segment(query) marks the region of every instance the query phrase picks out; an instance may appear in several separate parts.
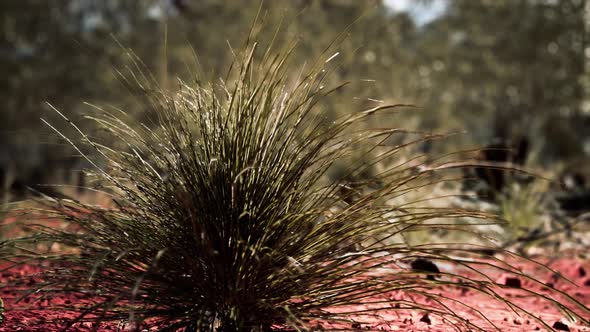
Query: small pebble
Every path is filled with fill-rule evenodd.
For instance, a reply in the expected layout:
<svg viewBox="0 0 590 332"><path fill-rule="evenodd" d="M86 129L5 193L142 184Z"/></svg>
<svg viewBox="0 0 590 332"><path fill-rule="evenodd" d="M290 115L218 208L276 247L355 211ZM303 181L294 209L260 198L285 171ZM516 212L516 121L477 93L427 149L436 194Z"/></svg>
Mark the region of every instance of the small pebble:
<svg viewBox="0 0 590 332"><path fill-rule="evenodd" d="M565 324L559 321L556 321L553 325L552 327L557 330L564 331L570 331L569 327Z"/></svg>
<svg viewBox="0 0 590 332"><path fill-rule="evenodd" d="M578 273L580 277L582 277L586 276L586 272L584 268L585 267L580 266L578 269Z"/></svg>
<svg viewBox="0 0 590 332"><path fill-rule="evenodd" d="M423 322L429 325L431 325L431 320L429 316L427 315L429 314L425 314L420 318L420 322Z"/></svg>
<svg viewBox="0 0 590 332"><path fill-rule="evenodd" d="M440 273L440 271L438 267L432 261L422 258L418 258L411 262L411 269L417 272L423 272ZM435 280L435 276L433 275L427 275L427 279L430 280Z"/></svg>
<svg viewBox="0 0 590 332"><path fill-rule="evenodd" d="M521 288L521 281L519 278L513 277L507 277L505 280L505 285L509 287L516 288Z"/></svg>

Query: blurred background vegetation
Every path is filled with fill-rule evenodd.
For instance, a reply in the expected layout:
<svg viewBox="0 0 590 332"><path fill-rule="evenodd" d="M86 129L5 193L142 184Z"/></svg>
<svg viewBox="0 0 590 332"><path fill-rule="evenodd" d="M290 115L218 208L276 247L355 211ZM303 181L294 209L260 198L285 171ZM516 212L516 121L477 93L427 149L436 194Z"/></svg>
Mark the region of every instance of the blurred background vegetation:
<svg viewBox="0 0 590 332"><path fill-rule="evenodd" d="M339 60L342 64L332 78L336 81L351 81L351 85L323 104L326 120L381 103L411 103L421 107L379 124L431 132L467 131L433 147L423 146L424 150L446 151L489 144L496 137L529 137L532 153L528 165L547 169L573 167L589 168L585 160L590 152L590 10L586 0L387 0L381 1L347 0L264 1L264 20L270 28L262 32L268 41L278 23L283 21L283 31L278 42L294 37L302 40L294 59L304 64L313 60L345 30L348 35L340 47ZM86 165L40 118L59 124L59 118L44 102L49 102L91 135L99 135L81 117L93 110L82 102L100 105L115 105L131 115L141 117L141 108L117 80L114 70L125 65L125 53L120 45L133 50L152 72L164 89L174 91L177 76L188 81L197 54L201 78L208 81L223 77L232 58L230 47L238 49L246 37L260 4L260 0L137 0L2 0L0 4L0 69L2 73L0 95L0 180L4 193L11 190L15 198L23 187L44 183L81 183L78 171ZM68 125L57 125L66 135L74 133Z"/></svg>

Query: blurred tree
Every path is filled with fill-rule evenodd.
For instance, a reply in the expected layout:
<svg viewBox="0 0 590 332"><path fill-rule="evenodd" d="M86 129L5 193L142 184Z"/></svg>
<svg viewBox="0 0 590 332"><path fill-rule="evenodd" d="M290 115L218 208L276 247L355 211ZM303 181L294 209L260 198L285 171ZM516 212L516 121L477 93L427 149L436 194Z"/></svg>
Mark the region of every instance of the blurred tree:
<svg viewBox="0 0 590 332"><path fill-rule="evenodd" d="M76 7L83 2L65 2L21 0L9 0L0 2L0 19L2 23L0 33L0 69L3 73L2 86L0 90L0 166L3 171L2 189L12 186L22 191L27 186L50 182L47 174L53 172L52 168L70 170L76 162L71 151L54 145L59 142L41 122L40 118L55 115L49 112L43 102L51 101L73 120L80 120L75 114L81 99L92 101L103 96L110 78L104 74L104 64L109 63L109 48L102 47L107 36L103 20L92 11L83 11Z"/></svg>
<svg viewBox="0 0 590 332"><path fill-rule="evenodd" d="M418 69L419 74L427 76L434 90L427 102L427 108L441 111L425 120L425 127L445 126L449 118L460 120L449 124L454 126L461 122L480 143L489 142L493 136L526 135L533 137L538 147L542 147L542 158L544 162L558 158L568 158L582 153L582 142L587 134L581 131L580 125L587 122L582 106L585 96L583 82L586 60L585 51L588 46L584 9L585 1L579 0L489 0L483 1L449 0L446 14L425 28L419 46L431 61Z"/></svg>
<svg viewBox="0 0 590 332"><path fill-rule="evenodd" d="M533 137L547 160L579 154L586 135L582 130L587 123L588 86L587 28L584 17L588 12L584 0L481 0L449 0L444 15L425 25L417 25L407 12L392 12L379 0L294 0L263 2L262 20L271 28L262 31L260 40L270 40L276 26L282 21L284 26L275 43L281 44L295 37L302 41L292 60L308 66L343 30L348 37L331 51L337 64L332 82L350 80L352 84L323 105L327 122L340 114L386 102L414 103L423 107L423 111L393 118L386 116L373 124L415 127L418 120L424 130L451 129L468 129L471 133L462 137L485 145L494 135L509 135L513 130ZM80 117L88 108L81 107L81 100L103 105L113 103L132 115L141 116L141 108L117 82L112 69L124 67L125 55L110 34L138 55L165 89L174 90L176 86L172 78L193 79L186 66L194 70L194 52L198 56L200 79L213 80L226 75L224 71L233 56L229 49L239 49L261 4L258 0L233 1L227 0L165 0L123 1L71 0L61 1L8 0L0 2L0 68L4 74L0 94L0 168L19 159L28 159L30 164L46 166L46 158L65 159L73 153L61 147L39 146L39 142L55 142L60 140L47 138L50 131L38 119L43 116L58 124L59 117L47 111L43 103L49 101L88 131ZM71 133L67 126L59 125L67 134ZM19 173L28 168L18 166Z"/></svg>
<svg viewBox="0 0 590 332"><path fill-rule="evenodd" d="M80 102L87 101L101 105L113 103L129 113L141 116L140 108L117 81L112 69L124 67L125 53L112 38L112 33L122 45L133 50L164 88L172 90L176 87L170 77L193 78L187 75L186 66L193 62L193 47L198 57L202 79L211 80L224 75L222 71L233 58L229 48L239 49L250 28L261 2L257 0L237 2L226 0L189 1L185 0L108 1L80 0L58 1L9 0L0 2L0 68L4 75L0 97L0 169L16 174L2 176L5 188L11 177L26 184L31 181L52 182L50 175L60 168L69 168L62 160L71 160L73 152L38 119L47 118L68 136L76 137L72 129L60 122L59 116L49 111L44 104L48 100L86 132L91 132L80 116L91 111ZM360 77L390 80L391 76L386 68L391 65L390 54L394 52L388 41L380 42L381 35L391 33L390 20L380 1L299 0L286 2L264 2L262 17L268 29L262 31L261 40L269 40L275 26L283 19L283 32L276 42L280 44L295 36L303 41L293 59L302 63L317 56L356 19L366 12L369 19L349 30L350 38L339 47L341 66L336 73L335 80ZM346 112L352 108L349 102L341 98L338 104L326 105L327 113ZM378 94L376 85L355 84L352 95L360 95L369 89ZM359 56L362 60L360 66L355 65ZM167 29L166 45L163 39Z"/></svg>

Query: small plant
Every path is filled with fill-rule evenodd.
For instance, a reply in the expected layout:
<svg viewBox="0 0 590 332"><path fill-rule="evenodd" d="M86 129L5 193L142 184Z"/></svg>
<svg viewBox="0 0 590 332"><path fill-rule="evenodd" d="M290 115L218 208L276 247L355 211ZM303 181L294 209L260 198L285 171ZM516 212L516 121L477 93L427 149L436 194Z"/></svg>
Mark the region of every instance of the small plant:
<svg viewBox="0 0 590 332"><path fill-rule="evenodd" d="M498 195L498 204L500 217L508 222L508 226L506 230L509 236L518 237L532 229L538 226L545 221L547 213L545 211L547 210L546 185L548 181L544 180L539 180L525 186L519 185L517 182L509 183L506 189Z"/></svg>
<svg viewBox="0 0 590 332"><path fill-rule="evenodd" d="M476 211L451 208L426 208L420 200L398 204L401 197L432 182L430 176L447 168L445 163L427 166L417 158L396 163L396 157L407 145L388 146L381 143L401 129L362 129L361 124L377 114L396 110L406 105L380 106L355 113L324 126L319 120L322 115L316 104L341 86L327 87L333 56L304 70L296 81L290 81L289 56L294 46L275 53L271 47L259 51L257 43L249 43L232 67L230 79L217 85L180 82L177 95L161 91L142 69L120 77L144 104L151 123L136 123L115 111L106 110L92 118L122 144L124 148L102 145L80 131L82 143L91 147L106 161L106 168L89 157L103 183L111 188L113 207L97 207L72 200L47 198L37 202L46 206L33 211L35 215L64 221L65 227L52 228L42 224L25 223L35 234L8 242L14 253L7 255L13 266L28 264L38 266L39 282L29 288L23 287L24 296L39 301L53 294L68 292L86 300L71 304L62 304L48 309L77 312L70 325L83 321L101 322L127 320L137 329L153 327L163 331L259 331L284 328L308 330L319 324L346 324L367 320L385 310L424 310L459 328L484 330L446 304L456 302L435 292L443 284L480 291L518 311L535 317L494 292L495 283L484 278L475 280L434 269L422 271L413 262L445 261L467 266L491 265L460 257L479 255L480 247L427 245L415 246L387 240L404 233L423 231L440 227L461 229L461 217L474 217L490 223L494 216ZM325 175L335 164L360 148L366 149L369 159L350 165L341 180L327 181ZM343 199L340 193L346 179L357 179L376 163L392 165L364 182L355 182L355 189L371 183L371 190L359 190ZM522 275L510 265L495 261L496 268ZM574 317L579 317L569 306L548 299ZM130 54L137 69L142 64ZM585 311L582 305L572 301L571 305ZM396 300L386 294L401 294ZM63 248L56 253L55 243Z"/></svg>
<svg viewBox="0 0 590 332"><path fill-rule="evenodd" d="M499 217L507 221L506 233L502 247L525 254L529 248L554 246L558 248L562 244L580 242L571 237L576 233L585 234L584 227L587 215L582 215L578 218L567 217L557 208L552 196L549 180L544 179L535 181L523 187L517 183L511 183L505 191L498 196Z"/></svg>

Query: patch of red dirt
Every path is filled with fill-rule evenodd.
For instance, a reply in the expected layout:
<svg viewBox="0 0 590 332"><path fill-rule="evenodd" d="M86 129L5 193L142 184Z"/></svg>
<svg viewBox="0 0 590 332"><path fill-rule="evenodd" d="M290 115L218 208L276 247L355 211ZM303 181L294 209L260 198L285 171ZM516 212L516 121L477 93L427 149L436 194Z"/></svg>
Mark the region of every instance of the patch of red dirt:
<svg viewBox="0 0 590 332"><path fill-rule="evenodd" d="M531 291L556 300L561 303L571 303L568 296L586 306L590 306L590 261L571 258L562 258L557 260L537 259L541 263L546 264L551 270L531 261L520 260L516 267L527 275L545 284L539 283L525 277L499 273L493 269L486 271L479 270L494 279L499 284L505 286L498 290L498 293L523 309L538 316L549 326L558 331L590 331L590 327L571 322L558 308L542 298L532 295ZM496 301L478 291L452 286L448 286L434 292L459 302L448 306L455 312L486 331L495 331L494 325L502 332L533 331L549 330L540 323L527 315L513 311L500 301ZM359 318L358 322L347 326L339 325L324 326L328 328L347 328L351 330L368 330L428 332L457 331L453 327L443 322L441 318L415 310L392 310L381 313L379 318ZM446 272L471 277L476 277L474 272L465 267L449 267ZM580 309L575 311L586 320L590 319L590 313ZM476 314L475 310L480 311L494 326ZM400 294L389 294L390 300L399 300ZM563 292L565 294L558 294L555 289Z"/></svg>
<svg viewBox="0 0 590 332"><path fill-rule="evenodd" d="M8 285L1 288L0 295L5 301L5 320L0 328L0 332L17 331L60 331L65 327L63 320L74 317L76 312L57 312L44 309L53 304L79 304L92 300L65 294L48 298L36 303L29 303L17 300L19 296L15 289L28 286L24 285ZM482 318L474 314L474 309L481 311L489 320L503 332L546 330L540 323L527 316L515 313L501 303L493 300L477 291L448 286L440 288L440 294L459 301L452 308L456 313L461 313L473 323L490 331L494 329ZM484 271L505 287L499 291L503 295L526 310L540 316L547 324L559 331L590 331L590 327L585 327L569 321L560 310L539 298L526 293L526 289L559 299L566 299L564 295L553 295L550 289L525 278ZM520 262L518 267L521 271L562 291L586 306L590 306L590 262L574 258L563 258L551 262L546 260L541 262L546 263L554 272L550 271L532 262ZM421 331L437 332L442 331L454 331L452 327L444 323L439 317L415 310L402 310L392 305L392 309L381 313L381 318L365 319L361 322L345 325L323 325L325 329L336 328L350 330ZM70 331L128 331L132 328L123 322L97 325L86 321L67 330ZM26 279L31 287L36 281L34 275L36 271L28 266L24 266L15 271L5 271L0 276L0 282L3 286L16 275L32 277ZM475 272L465 268L453 268L452 273L469 276ZM590 318L590 313L579 312L585 319ZM401 294L389 294L391 298Z"/></svg>

